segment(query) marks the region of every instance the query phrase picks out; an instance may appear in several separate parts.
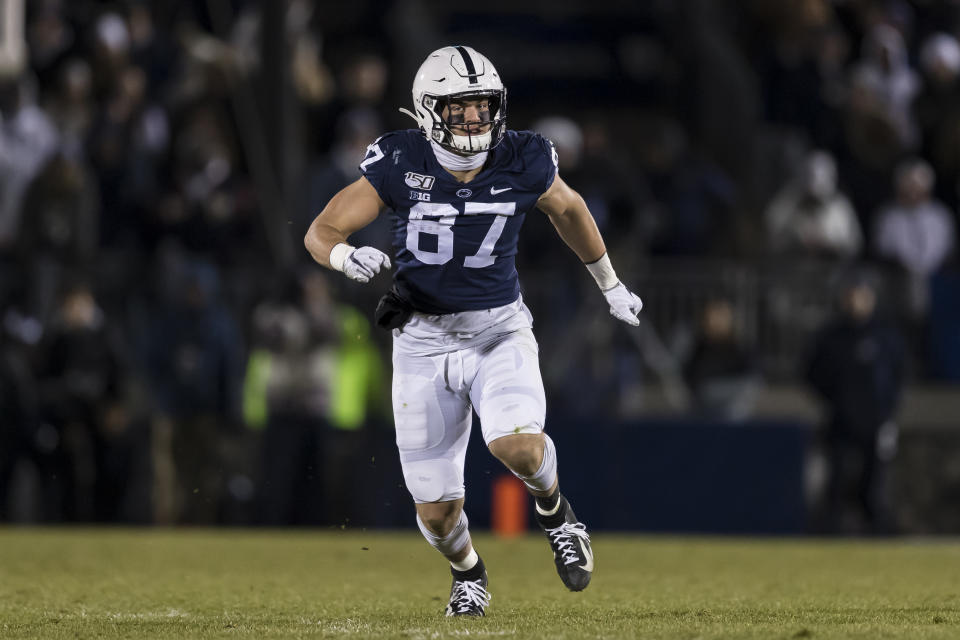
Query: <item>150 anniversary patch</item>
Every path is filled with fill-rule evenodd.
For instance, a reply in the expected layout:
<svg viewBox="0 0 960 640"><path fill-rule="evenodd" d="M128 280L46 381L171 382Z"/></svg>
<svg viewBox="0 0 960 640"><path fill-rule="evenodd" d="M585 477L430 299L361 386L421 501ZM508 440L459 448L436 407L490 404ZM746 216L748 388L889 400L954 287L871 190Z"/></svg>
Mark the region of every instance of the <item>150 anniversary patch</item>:
<svg viewBox="0 0 960 640"><path fill-rule="evenodd" d="M413 172L406 172L405 177L405 181L406 185L412 188L426 190L430 190L434 184L435 180L434 176L420 174Z"/></svg>

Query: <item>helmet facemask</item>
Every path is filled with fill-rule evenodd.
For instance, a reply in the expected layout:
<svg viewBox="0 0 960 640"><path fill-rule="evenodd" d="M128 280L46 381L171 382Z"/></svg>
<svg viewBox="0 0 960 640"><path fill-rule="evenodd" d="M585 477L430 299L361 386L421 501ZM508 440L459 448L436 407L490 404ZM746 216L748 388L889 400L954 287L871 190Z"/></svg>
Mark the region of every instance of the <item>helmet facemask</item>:
<svg viewBox="0 0 960 640"><path fill-rule="evenodd" d="M489 150L502 140L506 122L505 113L506 91L502 90L466 92L447 96L423 95L422 108L430 113L432 121L432 129L428 134L430 138L444 148L459 154L474 154ZM451 114L449 110L451 104L469 100L487 100L489 109L479 111L480 120L465 122L463 113ZM442 116L445 109L448 113L447 119Z"/></svg>

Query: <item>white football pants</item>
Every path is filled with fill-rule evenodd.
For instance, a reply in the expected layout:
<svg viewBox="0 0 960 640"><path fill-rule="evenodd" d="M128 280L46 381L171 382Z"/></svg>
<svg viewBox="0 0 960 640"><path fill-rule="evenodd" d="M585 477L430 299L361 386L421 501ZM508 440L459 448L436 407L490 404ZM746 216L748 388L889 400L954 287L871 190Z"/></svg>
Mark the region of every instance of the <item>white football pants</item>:
<svg viewBox="0 0 960 640"><path fill-rule="evenodd" d="M412 355L393 348L393 403L397 440L406 486L417 503L455 500L465 496L463 474L465 455L472 422L472 408L477 410L485 443L510 434L534 434L542 432L545 419L545 397L538 359L538 346L530 328L521 329L492 336L490 340L461 349L434 355Z"/></svg>

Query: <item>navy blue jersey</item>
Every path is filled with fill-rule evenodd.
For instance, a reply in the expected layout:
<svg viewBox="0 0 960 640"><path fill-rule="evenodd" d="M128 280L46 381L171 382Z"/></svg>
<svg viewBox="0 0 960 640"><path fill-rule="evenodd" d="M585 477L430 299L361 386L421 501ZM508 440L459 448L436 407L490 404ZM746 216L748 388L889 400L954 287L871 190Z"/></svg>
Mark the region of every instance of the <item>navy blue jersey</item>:
<svg viewBox="0 0 960 640"><path fill-rule="evenodd" d="M525 216L552 183L556 174L556 156L552 144L536 133L508 131L499 145L490 151L484 169L469 183L460 183L439 164L429 143L417 129L387 133L370 145L359 169L392 211L395 258L395 282L401 295L420 311L436 314L491 308L513 303L520 293L515 263L519 232Z"/></svg>

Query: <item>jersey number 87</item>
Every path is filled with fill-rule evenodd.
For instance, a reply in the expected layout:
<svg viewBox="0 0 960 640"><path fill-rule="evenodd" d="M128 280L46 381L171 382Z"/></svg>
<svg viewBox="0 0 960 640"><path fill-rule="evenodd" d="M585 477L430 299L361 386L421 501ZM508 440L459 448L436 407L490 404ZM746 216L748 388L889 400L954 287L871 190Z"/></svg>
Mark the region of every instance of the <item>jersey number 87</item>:
<svg viewBox="0 0 960 640"><path fill-rule="evenodd" d="M453 258L454 233L453 226L459 212L452 204L420 202L411 207L407 229L406 247L424 264L443 265ZM493 250L503 231L508 217L515 214L516 202L497 203L464 202L464 215L495 215L493 222L475 255L465 257L463 266L471 268L483 268L493 264L497 256L493 255ZM437 237L437 248L436 252L420 249L419 234L429 234Z"/></svg>

